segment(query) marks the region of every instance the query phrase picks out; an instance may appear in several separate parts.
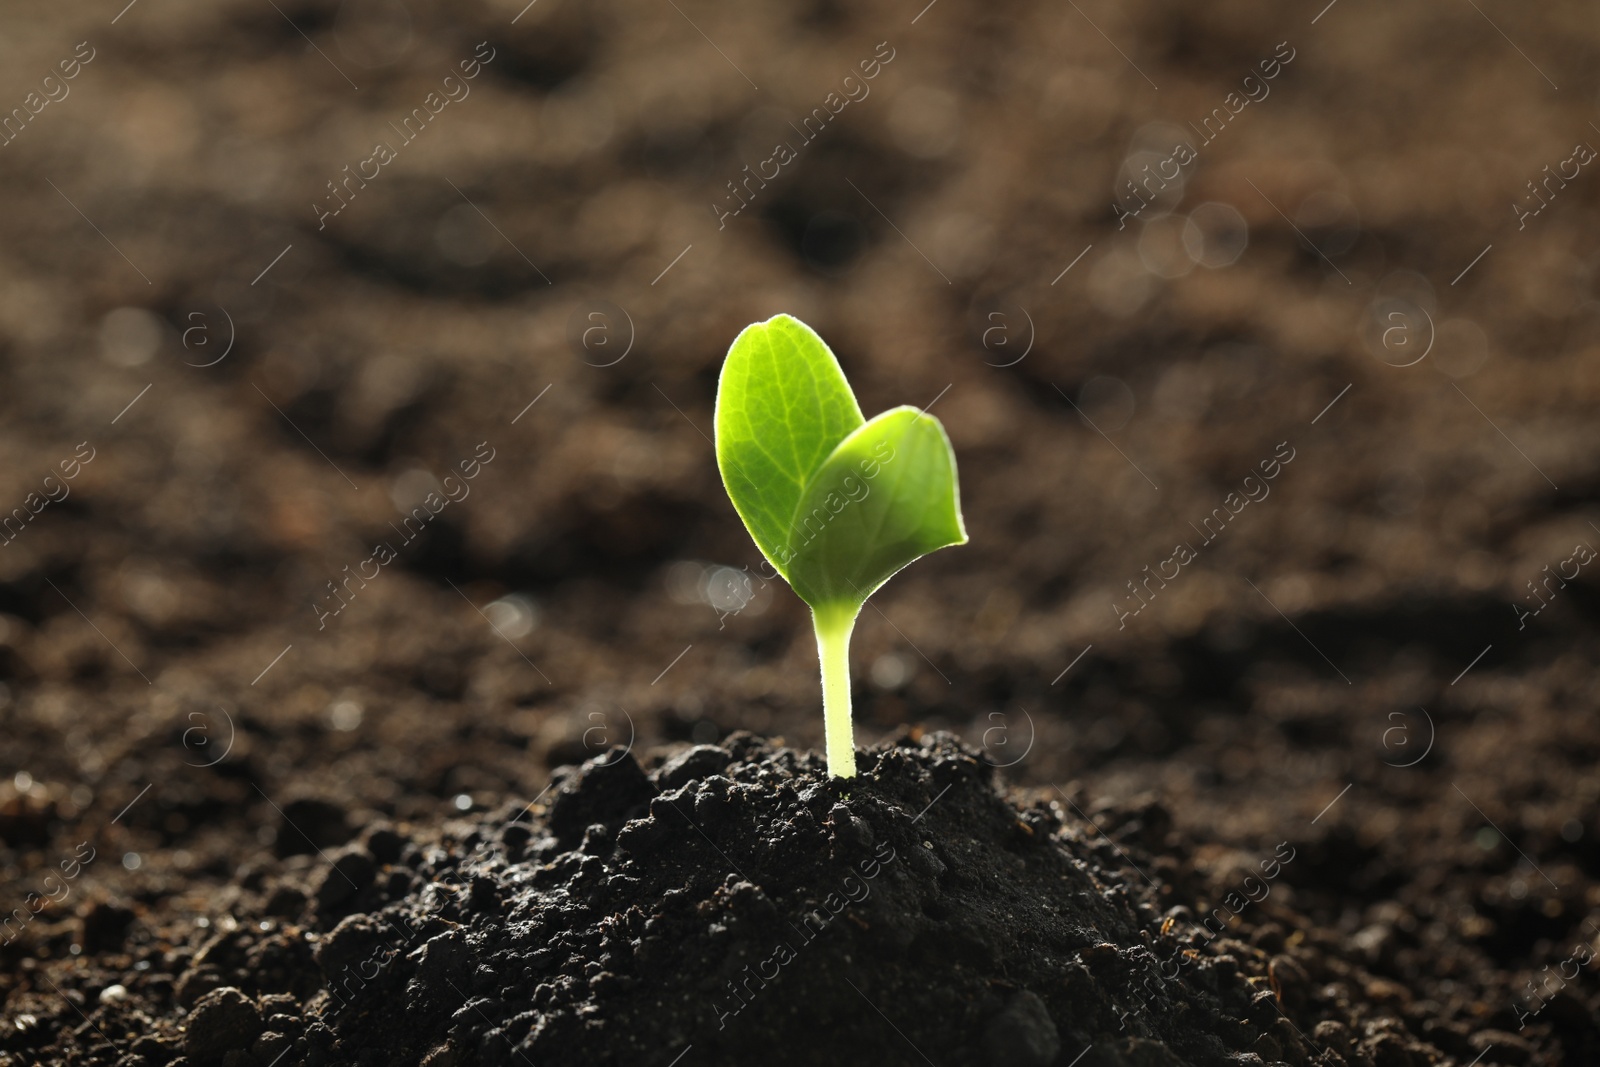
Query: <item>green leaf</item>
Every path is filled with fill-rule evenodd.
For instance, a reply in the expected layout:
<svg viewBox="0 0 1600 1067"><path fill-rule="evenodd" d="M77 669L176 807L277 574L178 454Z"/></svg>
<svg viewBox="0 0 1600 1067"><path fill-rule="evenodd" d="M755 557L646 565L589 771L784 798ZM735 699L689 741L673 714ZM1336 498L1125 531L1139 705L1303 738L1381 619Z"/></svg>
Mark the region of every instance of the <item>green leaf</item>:
<svg viewBox="0 0 1600 1067"><path fill-rule="evenodd" d="M826 743L830 773L846 779L855 773L848 649L855 620L865 600L897 571L928 552L968 541L961 517L955 457L939 420L913 407L898 407L865 422L834 355L814 332L794 318L780 315L742 330L728 352L719 381L715 418L717 459L727 493L762 552L812 610L822 677Z"/></svg>
<svg viewBox="0 0 1600 1067"><path fill-rule="evenodd" d="M798 595L815 609L848 608L851 615L894 573L927 553L968 541L961 517L955 457L940 421L914 407L898 407L877 416L845 438L811 477L792 519L789 569L785 576Z"/></svg>
<svg viewBox="0 0 1600 1067"><path fill-rule="evenodd" d="M791 534L789 525L812 474L850 433L863 425L863 416L835 356L813 330L792 316L780 315L742 330L730 348L720 375L714 422L718 463L727 493L761 551L786 578Z"/></svg>
<svg viewBox="0 0 1600 1067"><path fill-rule="evenodd" d="M831 351L809 327L788 315L780 315L742 330L728 352L719 383L715 418L717 459L729 496L763 554L812 608L849 606L853 612L895 572L927 552L967 541L960 514L955 458L939 420L910 407L895 408L865 423L850 387Z"/></svg>

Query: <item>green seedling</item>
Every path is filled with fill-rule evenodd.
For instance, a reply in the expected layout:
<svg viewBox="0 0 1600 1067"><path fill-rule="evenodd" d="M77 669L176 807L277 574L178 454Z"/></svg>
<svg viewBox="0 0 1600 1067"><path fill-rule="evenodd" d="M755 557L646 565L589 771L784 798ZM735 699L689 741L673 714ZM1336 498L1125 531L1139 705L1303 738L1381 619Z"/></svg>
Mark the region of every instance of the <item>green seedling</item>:
<svg viewBox="0 0 1600 1067"><path fill-rule="evenodd" d="M856 618L869 597L901 568L931 551L967 542L960 509L955 456L940 422L916 408L902 405L865 421L836 357L816 333L794 317L782 314L743 329L730 347L720 375L715 412L716 455L726 492L762 554L811 609L819 648L828 767L834 776L851 777L855 773L848 649Z"/></svg>

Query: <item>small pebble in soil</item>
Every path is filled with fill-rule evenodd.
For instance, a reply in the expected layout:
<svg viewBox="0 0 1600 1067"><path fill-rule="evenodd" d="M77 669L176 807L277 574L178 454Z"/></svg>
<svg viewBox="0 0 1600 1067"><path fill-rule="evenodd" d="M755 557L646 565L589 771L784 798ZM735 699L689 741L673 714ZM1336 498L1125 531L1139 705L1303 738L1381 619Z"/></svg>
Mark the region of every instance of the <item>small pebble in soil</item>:
<svg viewBox="0 0 1600 1067"><path fill-rule="evenodd" d="M247 1049L263 1029L260 1014L254 1003L238 988L228 986L212 990L200 998L187 1020L185 1046L186 1055L195 1060L221 1056L228 1052Z"/></svg>
<svg viewBox="0 0 1600 1067"><path fill-rule="evenodd" d="M353 847L335 856L333 865L325 871L315 889L316 898L320 908L325 912L335 908L371 884L377 872L377 867L372 857L363 850Z"/></svg>
<svg viewBox="0 0 1600 1067"><path fill-rule="evenodd" d="M702 779L721 772L731 762L729 753L718 747L710 745L696 745L672 757L656 771L653 777L658 787L664 791L676 789L693 781Z"/></svg>
<svg viewBox="0 0 1600 1067"><path fill-rule="evenodd" d="M990 1062L1018 1067L1049 1067L1060 1053L1061 1043L1057 1029L1043 1000L1035 993L1025 990L1014 995L1005 1006L988 1024L984 1037L985 1050Z"/></svg>

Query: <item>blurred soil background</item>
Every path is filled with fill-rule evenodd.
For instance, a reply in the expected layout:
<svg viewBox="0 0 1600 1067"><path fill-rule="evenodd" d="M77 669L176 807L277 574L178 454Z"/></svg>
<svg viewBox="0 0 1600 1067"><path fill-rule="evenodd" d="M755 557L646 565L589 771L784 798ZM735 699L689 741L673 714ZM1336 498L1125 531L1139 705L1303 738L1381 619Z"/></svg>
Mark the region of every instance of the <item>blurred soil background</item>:
<svg viewBox="0 0 1600 1067"><path fill-rule="evenodd" d="M46 978L92 1010L74 975L156 939L189 950L293 876L376 819L421 826L542 792L552 768L631 741L638 751L746 730L818 747L822 723L810 618L784 585L751 579L761 561L722 492L708 435L720 358L739 327L785 310L832 344L867 410L932 402L956 446L970 540L900 574L868 605L854 636L859 741L909 728L954 730L1028 785L1089 812L1160 802L1221 888L1285 839L1300 850L1273 899L1342 934L1402 1003L1422 984L1464 1034L1500 1033L1483 1062L1570 1063L1595 1033L1600 974L1586 966L1518 1030L1526 988L1600 933L1599 585L1579 546L1600 546L1600 211L1581 145L1600 145L1594 13L1584 4L1150 3L677 3L105 0L69 5L17 0L0 13L0 114L18 107L0 163L0 515L21 507L0 549L0 912L14 910L89 842L95 858L0 951L0 1025L79 1027ZM409 543L396 528L432 491L456 495ZM781 141L797 150L775 178L733 190ZM1195 551L1176 578L1146 582L1182 543ZM1195 150L1177 178L1157 183L1181 140ZM795 129L817 107L831 118L810 142ZM429 121L409 143L396 128L419 107Z"/></svg>

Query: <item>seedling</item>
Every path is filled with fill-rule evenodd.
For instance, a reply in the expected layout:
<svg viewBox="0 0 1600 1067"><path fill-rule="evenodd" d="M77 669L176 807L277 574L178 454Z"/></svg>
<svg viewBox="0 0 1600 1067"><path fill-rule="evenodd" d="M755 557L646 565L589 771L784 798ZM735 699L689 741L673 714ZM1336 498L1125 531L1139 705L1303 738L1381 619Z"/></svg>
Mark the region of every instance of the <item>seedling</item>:
<svg viewBox="0 0 1600 1067"><path fill-rule="evenodd" d="M812 611L821 668L828 767L834 776L851 777L855 772L848 651L855 620L868 598L901 568L931 551L967 542L960 509L955 457L941 423L915 407L900 406L865 421L836 357L814 331L792 316L782 315L746 327L731 345L720 375L715 414L716 454L725 489L760 551Z"/></svg>

